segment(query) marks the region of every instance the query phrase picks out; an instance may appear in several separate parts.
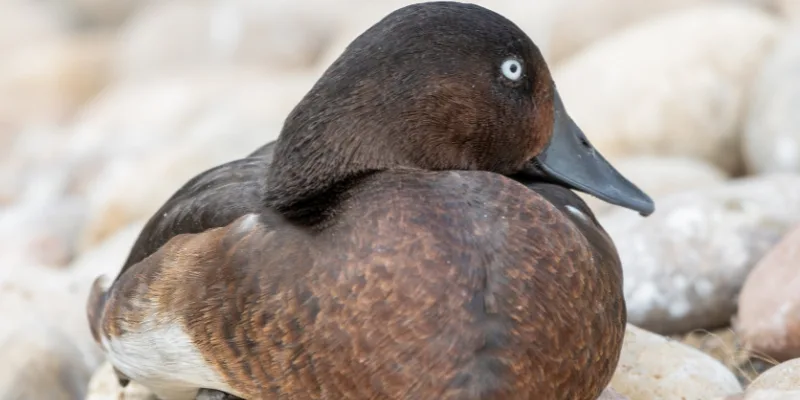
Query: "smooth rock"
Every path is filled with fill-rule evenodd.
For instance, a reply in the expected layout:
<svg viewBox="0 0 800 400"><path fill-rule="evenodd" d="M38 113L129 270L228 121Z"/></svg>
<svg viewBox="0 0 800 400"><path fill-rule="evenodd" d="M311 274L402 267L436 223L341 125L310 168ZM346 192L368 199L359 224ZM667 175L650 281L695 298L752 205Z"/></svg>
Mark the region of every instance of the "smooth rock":
<svg viewBox="0 0 800 400"><path fill-rule="evenodd" d="M775 175L739 179L700 190L685 192L656 200L656 212L647 219L625 209L598 216L602 224L612 237L621 256L625 277L624 286L629 322L659 333L683 333L696 329L709 329L725 325L736 310L736 299L747 275L761 257L793 226L800 221L800 175Z"/></svg>
<svg viewBox="0 0 800 400"><path fill-rule="evenodd" d="M51 3L51 7L68 16L72 19L74 24L82 27L99 28L115 28L129 19L136 11L153 2L153 0L45 0Z"/></svg>
<svg viewBox="0 0 800 400"><path fill-rule="evenodd" d="M148 218L182 185L193 176L216 165L245 156L263 144L277 138L285 117L315 81L309 76L271 78L258 71L231 70L217 73L198 72L147 80L124 81L116 85L97 99L85 112L75 127L69 149L71 155L74 186L87 196L93 213L80 240L79 248L89 248L131 221Z"/></svg>
<svg viewBox="0 0 800 400"><path fill-rule="evenodd" d="M19 129L27 124L62 124L107 84L109 77L111 41L107 38L100 36L79 36L41 42L31 42L15 51L4 54L0 61L0 125L6 124Z"/></svg>
<svg viewBox="0 0 800 400"><path fill-rule="evenodd" d="M92 377L88 387L88 393L85 400L117 400L121 399L128 400L158 400L155 396L144 387L135 382L131 382L123 389L119 384L117 378L110 363L104 362L101 367L97 369Z"/></svg>
<svg viewBox="0 0 800 400"><path fill-rule="evenodd" d="M40 322L33 322L27 324L15 326L15 330L0 341L0 352L3 356L3 362L0 366L0 399L16 400L29 399L68 400L83 399L91 374L80 352L68 338L56 328ZM4 324L10 322L4 319Z"/></svg>
<svg viewBox="0 0 800 400"><path fill-rule="evenodd" d="M746 0L763 7L776 14L792 22L800 20L800 3L796 0Z"/></svg>
<svg viewBox="0 0 800 400"><path fill-rule="evenodd" d="M727 398L724 400L796 400L800 399L800 390L790 390L786 391L769 389L764 389L760 390L755 390L743 395L736 397Z"/></svg>
<svg viewBox="0 0 800 400"><path fill-rule="evenodd" d="M62 129L29 127L15 132L14 137L8 137L7 143L0 143L0 207L9 207L14 203L30 203L43 204L55 201L60 198L69 195L70 190L67 184L69 172L63 165L63 157L68 137Z"/></svg>
<svg viewBox="0 0 800 400"><path fill-rule="evenodd" d="M3 267L16 269L32 266L65 267L72 261L76 254L77 239L82 230L88 214L85 200L78 198L64 198L44 203L25 202L6 208L0 208L0 258Z"/></svg>
<svg viewBox="0 0 800 400"><path fill-rule="evenodd" d="M167 2L153 2L132 18L122 31L120 47L115 64L117 72L123 76L150 76L167 72L176 72L188 67L219 67L243 65L280 71L311 67L334 32L335 21L328 18L326 12L309 12L308 9L324 9L314 1L299 3L287 0L272 0L268 2L257 0L176 0Z"/></svg>
<svg viewBox="0 0 800 400"><path fill-rule="evenodd" d="M628 324L619 363L611 383L612 388L633 400L711 399L715 397L739 393L742 389L738 381L729 370L716 360L696 349Z"/></svg>
<svg viewBox="0 0 800 400"><path fill-rule="evenodd" d="M45 5L37 2L18 0L20 1L2 1L2 11L0 15L0 53L5 58L12 51L30 44L55 38L64 33L66 27L56 13Z"/></svg>
<svg viewBox="0 0 800 400"><path fill-rule="evenodd" d="M752 78L780 28L780 23L773 17L753 7L723 3L717 3L667 13L609 36L584 49L555 70L554 77L567 110L597 148L607 157L616 158L627 155L677 155L703 159L720 167L729 173L738 173L742 168L740 149L741 123Z"/></svg>
<svg viewBox="0 0 800 400"><path fill-rule="evenodd" d="M782 363L773 367L760 376L749 385L745 393L744 400L793 400L800 399L800 359L794 359Z"/></svg>
<svg viewBox="0 0 800 400"><path fill-rule="evenodd" d="M766 59L753 86L747 122L742 141L742 149L748 171L753 174L775 172L800 172L800 115L797 111L800 107L800 27L796 27L781 36L781 40L776 43L774 52Z"/></svg>
<svg viewBox="0 0 800 400"><path fill-rule="evenodd" d="M683 157L632 156L611 160L612 164L624 175L652 197L656 199L667 195L689 190L702 188L725 181L729 178L726 173L719 168L707 162L701 160ZM620 208L589 195L579 193L587 202L595 214L601 214Z"/></svg>
<svg viewBox="0 0 800 400"><path fill-rule="evenodd" d="M139 221L122 230L95 248L83 254L66 268L59 269L45 268L34 265L19 266L15 265L3 265L0 269L0 315L2 319L0 326L0 338L4 337L19 326L34 322L46 321L49 326L56 326L73 346L78 349L85 364L90 371L95 369L104 358L99 347L94 341L89 331L85 313L85 306L92 283L97 276L105 274L113 277L119 270L145 221Z"/></svg>
<svg viewBox="0 0 800 400"><path fill-rule="evenodd" d="M646 1L636 0L561 0L552 28L550 47L551 61L556 62L563 61L578 51L610 34L620 31L637 23L657 16L663 13L709 2L714 0L650 0Z"/></svg>
<svg viewBox="0 0 800 400"><path fill-rule="evenodd" d="M800 289L800 226L797 226L761 259L746 279L739 298L739 307L735 327L748 349L753 353L773 358L779 361L800 357Z"/></svg>
<svg viewBox="0 0 800 400"><path fill-rule="evenodd" d="M602 392L600 396L597 400L630 400L629 398L621 394L613 389L614 388L609 387Z"/></svg>

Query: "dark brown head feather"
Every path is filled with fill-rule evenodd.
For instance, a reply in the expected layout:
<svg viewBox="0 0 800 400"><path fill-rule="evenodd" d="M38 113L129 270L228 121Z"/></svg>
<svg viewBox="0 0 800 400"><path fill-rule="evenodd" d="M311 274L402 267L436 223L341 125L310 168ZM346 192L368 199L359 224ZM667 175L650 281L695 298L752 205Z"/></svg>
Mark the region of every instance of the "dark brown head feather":
<svg viewBox="0 0 800 400"><path fill-rule="evenodd" d="M395 11L360 35L330 67L287 118L275 149L275 167L268 172L267 206L292 217L323 213L348 186L348 181L378 171L395 168L435 170L484 170L507 174L515 172L547 144L552 127L552 83L548 69L539 50L525 33L503 16L474 5L444 2L410 5ZM508 57L516 57L524 66L524 78L513 83L501 75L500 66Z"/></svg>

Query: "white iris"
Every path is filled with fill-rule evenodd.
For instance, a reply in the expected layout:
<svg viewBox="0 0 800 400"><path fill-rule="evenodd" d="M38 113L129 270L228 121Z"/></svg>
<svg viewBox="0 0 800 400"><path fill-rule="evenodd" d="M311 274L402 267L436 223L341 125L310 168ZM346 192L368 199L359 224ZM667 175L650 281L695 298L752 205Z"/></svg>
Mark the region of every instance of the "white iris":
<svg viewBox="0 0 800 400"><path fill-rule="evenodd" d="M522 66L520 62L515 59L512 58L505 60L501 66L501 70L504 76L512 81L516 81L520 79L522 75Z"/></svg>

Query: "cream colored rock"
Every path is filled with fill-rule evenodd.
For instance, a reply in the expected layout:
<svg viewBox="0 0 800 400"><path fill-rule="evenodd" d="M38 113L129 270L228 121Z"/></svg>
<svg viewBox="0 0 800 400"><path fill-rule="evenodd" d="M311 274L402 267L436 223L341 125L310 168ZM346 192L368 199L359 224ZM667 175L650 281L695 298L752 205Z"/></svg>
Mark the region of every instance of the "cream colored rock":
<svg viewBox="0 0 800 400"><path fill-rule="evenodd" d="M9 137L7 143L0 143L0 207L9 207L14 203L42 204L54 201L61 197L69 195L70 188L67 184L69 172L62 164L68 136L61 128L54 129L50 127L44 128L31 128L15 131L14 137Z"/></svg>
<svg viewBox="0 0 800 400"><path fill-rule="evenodd" d="M58 0L54 1L60 6L60 11L69 14L82 25L109 27L113 28L118 26L123 23L128 19L136 12L147 5L153 2L153 0Z"/></svg>
<svg viewBox="0 0 800 400"><path fill-rule="evenodd" d="M0 366L0 399L32 399L65 400L81 399L85 396L87 384L91 375L90 371L81 353L67 336L62 333L55 327L39 321L15 326L14 331L0 339L0 352L3 356L3 362ZM4 324L10 322L4 319Z"/></svg>
<svg viewBox="0 0 800 400"><path fill-rule="evenodd" d="M77 238L81 232L87 216L86 201L78 198L63 198L47 202L28 203L23 202L7 208L0 208L0 261L3 267L17 269L32 266L65 267L72 261L76 254ZM41 182L36 182L31 185L44 184Z"/></svg>
<svg viewBox="0 0 800 400"><path fill-rule="evenodd" d="M613 239L621 257L625 277L624 286L629 322L658 333L682 333L701 328L712 328L725 325L736 311L736 299L745 279L758 260L793 226L800 221L800 175L779 175L756 177L732 181L700 190L685 192L656 200L656 212L647 219L627 210L620 210L598 217Z"/></svg>
<svg viewBox="0 0 800 400"><path fill-rule="evenodd" d="M85 400L117 400L121 399L128 400L158 400L155 396L145 388L135 382L131 382L123 389L119 384L117 378L110 363L106 362L101 367L97 369L92 377L88 387L88 393Z"/></svg>
<svg viewBox="0 0 800 400"><path fill-rule="evenodd" d="M564 60L578 51L610 34L617 32L644 20L656 17L663 13L713 1L715 0L650 0L646 1L636 0L561 0L554 22L550 45L551 51L551 61L558 62Z"/></svg>
<svg viewBox="0 0 800 400"><path fill-rule="evenodd" d="M785 362L773 367L765 372L749 385L745 394L744 400L793 400L800 399L800 358Z"/></svg>
<svg viewBox="0 0 800 400"><path fill-rule="evenodd" d="M746 347L753 353L773 358L780 361L800 357L800 282L800 225L790 232L760 260L745 282L739 298L738 314L734 325Z"/></svg>
<svg viewBox="0 0 800 400"><path fill-rule="evenodd" d="M694 189L702 188L725 181L729 177L721 169L707 162L701 160L683 157L632 156L611 160L612 164L624 175L652 197L657 199L667 195ZM618 209L618 207L610 204L591 196L580 193L596 215Z"/></svg>
<svg viewBox="0 0 800 400"><path fill-rule="evenodd" d="M739 144L746 99L754 73L769 50L780 25L776 19L753 7L720 3L673 12L641 23L601 40L580 52L557 69L554 78L568 111L597 148L608 157L615 158L627 155L677 155L704 159L732 173L742 169Z"/></svg>
<svg viewBox="0 0 800 400"><path fill-rule="evenodd" d="M757 5L761 6L782 17L791 21L795 21L800 20L800 2L793 0L747 0Z"/></svg>
<svg viewBox="0 0 800 400"><path fill-rule="evenodd" d="M193 176L216 165L245 156L261 145L276 138L286 116L314 82L312 75L272 77L256 71L233 70L219 73L200 72L149 80L133 80L120 83L106 93L90 106L75 127L70 147L75 179L86 183L82 185L94 212L82 236L80 248L90 247L129 222L150 216L175 191Z"/></svg>
<svg viewBox="0 0 800 400"><path fill-rule="evenodd" d="M86 320L85 306L92 283L97 276L106 274L112 277L118 272L142 226L143 220L123 229L108 240L80 257L67 268L57 270L33 265L2 265L0 271L0 340L16 330L17 326L23 326L33 322L46 321L47 325L58 327L68 342L80 352L83 361L89 370L96 368L102 360L102 353L90 334Z"/></svg>
<svg viewBox="0 0 800 400"><path fill-rule="evenodd" d="M65 122L87 101L100 91L108 83L109 75L111 42L105 37L76 37L39 42L31 42L15 51L6 53L0 59L0 125L6 124L16 128L21 128L28 124L57 124Z"/></svg>
<svg viewBox="0 0 800 400"><path fill-rule="evenodd" d="M742 389L737 379L726 367L716 360L696 349L628 324L619 363L610 385L617 391L633 400L709 399L739 393Z"/></svg>
<svg viewBox="0 0 800 400"><path fill-rule="evenodd" d="M765 61L753 86L753 92L749 106L748 118L742 142L742 149L749 172L754 173L783 172L800 172L800 115L797 111L800 107L800 27L796 27L784 34L776 45L775 50Z"/></svg>
<svg viewBox="0 0 800 400"><path fill-rule="evenodd" d="M65 25L56 12L40 2L33 2L24 0L2 1L2 12L0 12L0 54L3 54L3 59L14 50L38 42L54 39L65 32Z"/></svg>
<svg viewBox="0 0 800 400"><path fill-rule="evenodd" d="M311 66L331 37L336 23L323 12L312 12L321 0L300 3L287 0L262 1L258 0L177 0L166 2L153 2L130 20L121 34L120 50L115 63L117 72L123 76L149 76L166 72L176 72L188 67L205 67L216 68L234 65L246 65L278 71L294 70Z"/></svg>
<svg viewBox="0 0 800 400"><path fill-rule="evenodd" d="M597 400L629 400L629 398L619 393L613 389L614 388L609 387L602 392L600 396Z"/></svg>
<svg viewBox="0 0 800 400"><path fill-rule="evenodd" d="M760 390L754 390L741 397L730 399L724 399L727 400L796 400L800 399L800 390L791 390L787 391L768 389L764 389Z"/></svg>

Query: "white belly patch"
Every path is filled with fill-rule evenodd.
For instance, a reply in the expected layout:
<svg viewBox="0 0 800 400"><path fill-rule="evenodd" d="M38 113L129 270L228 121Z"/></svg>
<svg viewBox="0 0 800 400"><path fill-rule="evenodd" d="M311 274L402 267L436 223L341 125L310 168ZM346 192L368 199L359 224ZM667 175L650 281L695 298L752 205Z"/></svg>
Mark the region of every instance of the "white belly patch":
<svg viewBox="0 0 800 400"><path fill-rule="evenodd" d="M147 321L141 324L142 329L111 339L102 334L102 340L109 362L130 379L148 388L163 400L194 400L198 389L203 388L213 389L236 395L218 373L206 362L189 337L180 326L173 322L164 324Z"/></svg>

